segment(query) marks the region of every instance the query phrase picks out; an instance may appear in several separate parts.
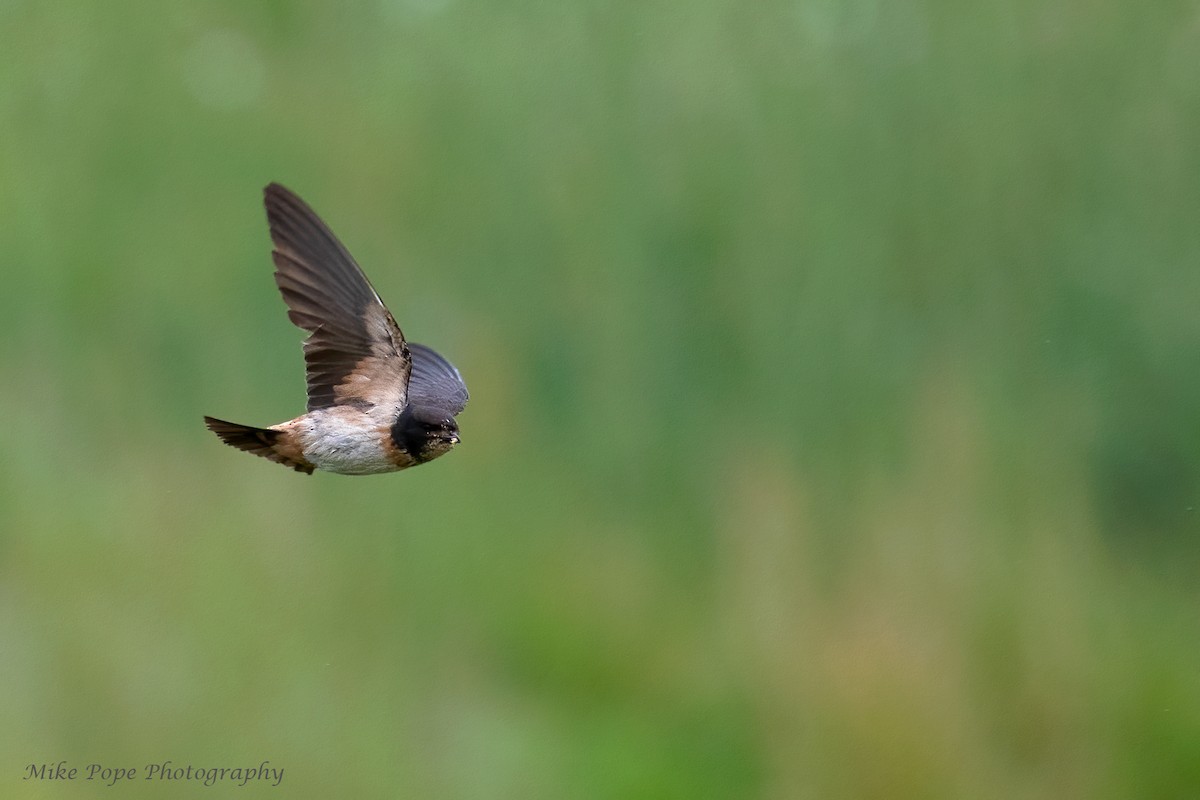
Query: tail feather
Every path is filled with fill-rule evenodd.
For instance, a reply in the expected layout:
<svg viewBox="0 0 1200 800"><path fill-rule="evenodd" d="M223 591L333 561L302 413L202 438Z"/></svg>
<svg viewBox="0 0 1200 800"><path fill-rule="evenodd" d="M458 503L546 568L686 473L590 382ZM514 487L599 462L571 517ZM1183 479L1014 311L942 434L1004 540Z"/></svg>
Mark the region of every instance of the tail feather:
<svg viewBox="0 0 1200 800"><path fill-rule="evenodd" d="M306 460L289 457L282 454L277 446L281 431L260 428L233 423L206 416L204 420L207 427L228 445L290 467L300 472L312 474L314 466Z"/></svg>

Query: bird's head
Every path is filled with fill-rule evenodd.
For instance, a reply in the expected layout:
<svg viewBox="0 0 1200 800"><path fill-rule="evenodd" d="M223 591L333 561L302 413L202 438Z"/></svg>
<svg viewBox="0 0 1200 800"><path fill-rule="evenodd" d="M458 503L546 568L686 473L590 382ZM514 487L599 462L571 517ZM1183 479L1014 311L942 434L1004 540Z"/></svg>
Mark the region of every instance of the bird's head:
<svg viewBox="0 0 1200 800"><path fill-rule="evenodd" d="M460 440L459 430L456 420L442 411L428 408L409 406L399 417L393 431L393 438L414 458L420 462L429 461L451 450Z"/></svg>
<svg viewBox="0 0 1200 800"><path fill-rule="evenodd" d="M451 417L437 420L419 423L424 433L424 444L421 454L422 460L429 460L447 452L460 442L459 430L456 420Z"/></svg>

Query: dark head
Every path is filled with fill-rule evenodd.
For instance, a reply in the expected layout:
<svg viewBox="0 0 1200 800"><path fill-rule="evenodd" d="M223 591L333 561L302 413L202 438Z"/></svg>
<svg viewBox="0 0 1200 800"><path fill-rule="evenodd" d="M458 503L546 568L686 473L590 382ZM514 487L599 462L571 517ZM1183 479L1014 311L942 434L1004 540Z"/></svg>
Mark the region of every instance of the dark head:
<svg viewBox="0 0 1200 800"><path fill-rule="evenodd" d="M439 412L414 407L410 405L403 410L392 427L391 433L392 439L396 446L406 452L419 463L431 460L451 450L460 440L457 423L453 417L444 416Z"/></svg>

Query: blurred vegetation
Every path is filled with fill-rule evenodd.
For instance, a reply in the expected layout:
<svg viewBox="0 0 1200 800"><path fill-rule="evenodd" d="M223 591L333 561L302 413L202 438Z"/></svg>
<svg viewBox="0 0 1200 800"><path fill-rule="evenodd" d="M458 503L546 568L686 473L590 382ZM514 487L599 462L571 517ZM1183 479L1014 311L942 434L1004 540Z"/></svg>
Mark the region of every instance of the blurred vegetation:
<svg viewBox="0 0 1200 800"><path fill-rule="evenodd" d="M1200 18L1194 3L815 0L504 3L470 0L232 3L16 2L0 5L0 334L7 379L0 384L0 796L82 797L100 787L20 780L29 762L284 767L283 786L238 789L247 796L485 798L1182 798L1200 788L1200 634L1197 525L1200 382ZM411 339L431 343L460 366L472 391L457 452L399 476L306 478L221 446L199 421L203 413L260 425L303 410L301 342L273 286L260 188L272 179L294 188L322 214L366 269ZM121 797L208 791L136 781Z"/></svg>

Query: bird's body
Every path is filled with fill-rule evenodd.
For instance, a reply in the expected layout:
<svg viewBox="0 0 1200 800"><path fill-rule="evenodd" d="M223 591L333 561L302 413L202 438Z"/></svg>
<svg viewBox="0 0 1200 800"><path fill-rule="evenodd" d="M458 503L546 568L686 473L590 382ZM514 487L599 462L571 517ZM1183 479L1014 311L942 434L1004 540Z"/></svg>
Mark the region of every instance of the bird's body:
<svg viewBox="0 0 1200 800"><path fill-rule="evenodd" d="M312 210L287 189L272 183L264 192L274 250L275 276L293 323L310 333L304 347L308 379L308 413L265 429L205 417L206 425L227 444L310 474L315 469L350 475L386 473L421 464L447 452L460 441L455 417L465 406L469 394L456 368L430 348L406 341L393 317L348 252Z"/></svg>

